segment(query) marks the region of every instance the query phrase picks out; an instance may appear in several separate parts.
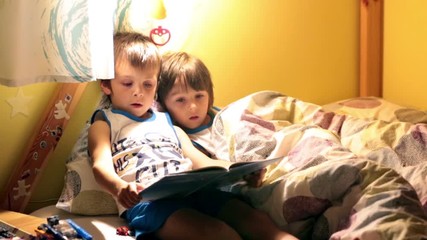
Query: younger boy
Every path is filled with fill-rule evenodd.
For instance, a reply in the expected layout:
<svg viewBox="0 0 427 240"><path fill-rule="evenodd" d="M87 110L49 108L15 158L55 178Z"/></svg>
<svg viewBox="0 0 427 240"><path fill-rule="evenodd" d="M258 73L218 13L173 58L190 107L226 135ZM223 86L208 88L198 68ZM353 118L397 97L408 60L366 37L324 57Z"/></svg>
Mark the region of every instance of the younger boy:
<svg viewBox="0 0 427 240"><path fill-rule="evenodd" d="M166 53L163 57L162 69L159 80L158 96L158 100L161 105L172 117L173 121L187 133L195 146L201 151L211 158L216 158L214 147L211 140L211 129L214 117L220 109L212 105L214 101L213 85L209 71L205 64L198 58L185 52Z"/></svg>
<svg viewBox="0 0 427 240"><path fill-rule="evenodd" d="M214 99L213 84L209 70L203 62L198 58L185 52L171 52L163 56L162 70L159 78L158 97L158 101L163 109L170 114L175 124L180 127L185 131L192 141L194 146L209 157L216 159L214 143L211 138L213 121L215 116L220 109L213 105ZM258 187L262 185L263 179L267 169L264 169L249 175L245 178L249 186Z"/></svg>

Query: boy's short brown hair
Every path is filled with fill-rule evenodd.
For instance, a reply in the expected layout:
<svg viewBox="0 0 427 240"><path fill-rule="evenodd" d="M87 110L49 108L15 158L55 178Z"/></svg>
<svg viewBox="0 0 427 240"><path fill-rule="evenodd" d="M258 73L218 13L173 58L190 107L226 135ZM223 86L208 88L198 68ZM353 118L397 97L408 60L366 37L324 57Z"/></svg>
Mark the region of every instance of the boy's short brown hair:
<svg viewBox="0 0 427 240"><path fill-rule="evenodd" d="M160 74L162 58L159 50L157 46L150 38L140 33L136 32L118 32L114 34L114 62L115 66L124 60L128 60L132 67L141 68L154 68L158 69L158 74ZM111 102L110 101L109 96L103 96L100 103L100 107L105 108L110 107ZM99 79L105 83L102 84L109 84L110 79Z"/></svg>
<svg viewBox="0 0 427 240"><path fill-rule="evenodd" d="M160 74L161 60L161 55L158 48L152 41L150 38L140 33L134 32L117 32L114 36L114 54L115 64L117 64L119 59L127 59L132 66L137 67L145 68L146 67L153 67L158 68Z"/></svg>
<svg viewBox="0 0 427 240"><path fill-rule="evenodd" d="M213 106L214 99L213 84L209 70L203 62L198 58L185 52L172 52L164 54L162 62L162 69L160 74L157 93L159 102L166 111L165 98L170 91L177 80L183 80L186 87L190 87L197 91L204 90L208 92L209 96L209 108Z"/></svg>

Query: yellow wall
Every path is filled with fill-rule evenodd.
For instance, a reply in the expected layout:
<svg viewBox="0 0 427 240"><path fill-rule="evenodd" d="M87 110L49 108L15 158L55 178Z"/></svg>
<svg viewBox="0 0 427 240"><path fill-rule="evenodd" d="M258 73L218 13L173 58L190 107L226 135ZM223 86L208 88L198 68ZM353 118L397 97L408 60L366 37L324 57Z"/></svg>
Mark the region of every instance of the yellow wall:
<svg viewBox="0 0 427 240"><path fill-rule="evenodd" d="M271 0L266 1L254 0L201 0L195 14L190 37L185 43L182 50L190 52L200 57L207 65L211 71L215 86L216 106L224 106L228 103L255 91L270 89L307 101L322 104L337 100L356 96L358 92L358 23L359 5L358 1L342 0L321 1ZM18 162L36 124L56 84L51 83L28 86L23 88L24 94L33 97L30 107L31 111L28 117L21 115L10 118L11 108L4 100L16 95L18 88L0 87L1 129L0 189L4 188L11 172ZM91 83L84 94L62 138L50 160L28 208L27 212L55 202L62 188L65 167L64 163L83 125L90 115L99 97L99 90L96 83Z"/></svg>
<svg viewBox="0 0 427 240"><path fill-rule="evenodd" d="M55 87L55 83L50 83L46 84L39 84L22 88L22 92L24 96L31 96L32 98L28 105L28 109L22 109L28 116L20 113L12 117L12 109L6 100L15 97L18 93L18 88L8 88L0 85L0 123L0 145L2 154L0 154L0 189L3 190L12 171L17 164L28 144L28 140L31 136L33 132L38 120L43 112L45 106L49 100L47 96L51 95Z"/></svg>
<svg viewBox="0 0 427 240"><path fill-rule="evenodd" d="M320 1L277 0L262 1L256 0L216 0L214 1L205 1L195 16L196 20L193 26L193 34L184 49L195 54L204 60L212 72L215 85L216 104L222 106L247 94L258 90L271 89L279 91L291 96L321 104L357 95L358 89L357 83L358 75L358 37L359 3L355 1L344 0Z"/></svg>
<svg viewBox="0 0 427 240"><path fill-rule="evenodd" d="M393 0L387 0L385 3L384 44L384 91L383 95L386 99L397 103L403 105L427 110L427 93L426 95L427 86L427 1L423 0L407 0L403 1Z"/></svg>

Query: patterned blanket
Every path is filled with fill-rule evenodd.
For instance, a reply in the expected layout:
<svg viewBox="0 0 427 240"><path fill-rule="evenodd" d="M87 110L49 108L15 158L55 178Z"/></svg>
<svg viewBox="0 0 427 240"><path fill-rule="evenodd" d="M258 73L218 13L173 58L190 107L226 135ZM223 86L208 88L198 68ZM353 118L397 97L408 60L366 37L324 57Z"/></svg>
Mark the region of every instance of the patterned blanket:
<svg viewBox="0 0 427 240"><path fill-rule="evenodd" d="M376 98L355 99L323 106L305 102L273 91L262 91L250 95L231 104L219 112L214 121L213 130L213 140L216 144L217 157L234 161L248 161L270 157L284 157L280 163L269 167L265 184L259 188L250 188L246 186L235 187L233 191L238 191L248 198L254 206L267 212L284 229L292 233L301 239L427 239L427 123L427 113L419 111L406 111L401 107Z"/></svg>

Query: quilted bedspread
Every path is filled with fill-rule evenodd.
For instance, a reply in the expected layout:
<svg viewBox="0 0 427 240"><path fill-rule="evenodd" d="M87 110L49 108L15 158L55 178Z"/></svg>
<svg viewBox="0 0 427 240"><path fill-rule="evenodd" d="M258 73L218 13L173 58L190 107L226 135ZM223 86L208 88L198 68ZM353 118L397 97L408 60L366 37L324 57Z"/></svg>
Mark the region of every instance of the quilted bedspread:
<svg viewBox="0 0 427 240"><path fill-rule="evenodd" d="M234 191L238 191L248 198L254 206L265 211L284 229L292 233L301 239L427 239L427 113L420 111L411 111L377 98L357 99L321 106L303 101L272 91L262 91L250 95L231 104L220 111L214 121L213 130L213 139L216 144L217 157L234 161L248 161L270 157L283 157L281 162L269 168L264 185L258 189L245 186L234 187Z"/></svg>

